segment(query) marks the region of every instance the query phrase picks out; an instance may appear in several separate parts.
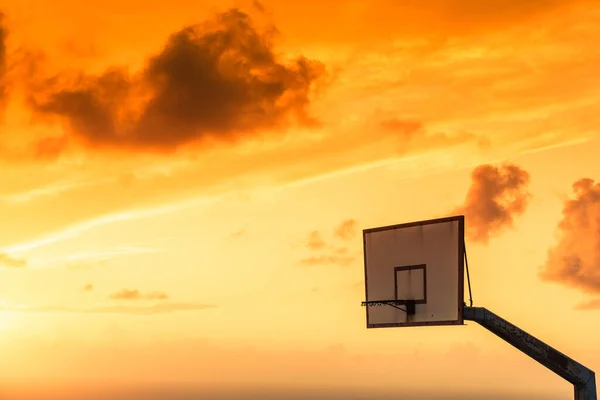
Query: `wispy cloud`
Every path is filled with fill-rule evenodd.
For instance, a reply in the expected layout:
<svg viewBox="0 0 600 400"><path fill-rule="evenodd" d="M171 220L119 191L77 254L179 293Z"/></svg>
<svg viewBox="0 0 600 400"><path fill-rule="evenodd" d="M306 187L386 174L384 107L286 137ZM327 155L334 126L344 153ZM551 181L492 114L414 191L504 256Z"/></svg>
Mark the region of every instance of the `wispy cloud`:
<svg viewBox="0 0 600 400"><path fill-rule="evenodd" d="M73 270L89 269L89 267L95 264L100 264L112 258L131 255L156 253L164 251L166 249L138 244L132 244L128 245L120 245L101 250L84 250L50 257L38 258L32 258L30 263L32 268L38 268L50 266L54 266L59 264Z"/></svg>
<svg viewBox="0 0 600 400"><path fill-rule="evenodd" d="M64 266L65 269L72 271L86 271L96 267L106 267L107 263L103 260L93 262L89 262L81 260L71 262L67 262Z"/></svg>
<svg viewBox="0 0 600 400"><path fill-rule="evenodd" d="M28 202L44 196L56 196L70 190L86 187L92 187L110 181L106 179L95 181L71 181L57 182L47 185L20 192L3 195L0 196L0 202L4 202L10 204L18 204Z"/></svg>
<svg viewBox="0 0 600 400"><path fill-rule="evenodd" d="M158 291L153 292L143 293L136 289L123 289L110 295L109 298L115 300L165 300L170 297L164 292Z"/></svg>
<svg viewBox="0 0 600 400"><path fill-rule="evenodd" d="M343 267L345 267L353 263L357 258L353 256L327 255L322 255L320 256L313 256L301 259L299 262L300 265L307 266L317 266L334 264Z"/></svg>
<svg viewBox="0 0 600 400"><path fill-rule="evenodd" d="M574 146L583 144L589 142L591 139L587 137L581 137L583 138L570 139L566 139L563 141L556 143L555 144L555 140L546 140L552 144L542 144L544 143L539 144L535 147L522 151L522 154L533 154L555 149L560 148Z"/></svg>
<svg viewBox="0 0 600 400"><path fill-rule="evenodd" d="M5 252L13 252L29 250L77 237L85 232L101 226L124 221L131 221L174 212L189 208L212 203L218 198L206 197L197 197L190 200L159 206L146 208L142 208L111 214L96 218L77 224L41 238L12 246L4 249Z"/></svg>
<svg viewBox="0 0 600 400"><path fill-rule="evenodd" d="M307 243L307 247L312 250L318 250L324 248L326 244L321 235L318 231L312 231L309 236Z"/></svg>
<svg viewBox="0 0 600 400"><path fill-rule="evenodd" d="M596 298L581 303L576 306L575 309L580 310L600 310L600 298Z"/></svg>
<svg viewBox="0 0 600 400"><path fill-rule="evenodd" d="M30 313L71 313L94 314L116 314L139 315L147 315L164 314L182 311L196 311L209 309L218 307L216 305L192 303L165 303L146 306L110 306L90 308L77 308L53 306L43 306L33 307L17 306L13 307L5 306L0 306L0 311L4 311Z"/></svg>
<svg viewBox="0 0 600 400"><path fill-rule="evenodd" d="M350 240L356 237L357 231L357 221L353 219L349 219L344 221L343 221L335 228L334 235L336 237L343 240Z"/></svg>
<svg viewBox="0 0 600 400"><path fill-rule="evenodd" d="M85 260L88 261L99 261L108 259L113 257L125 255L139 254L154 253L163 251L163 249L132 245L125 245L123 246L118 246L110 250L98 251L83 251L66 255L64 257L60 257L54 260L69 261Z"/></svg>
<svg viewBox="0 0 600 400"><path fill-rule="evenodd" d="M24 259L14 257L9 254L1 252L0 253L0 267L17 268L21 268L27 266L27 261Z"/></svg>
<svg viewBox="0 0 600 400"><path fill-rule="evenodd" d="M321 232L316 230L311 232L306 240L305 245L313 254L298 261L299 265L304 266L337 265L343 267L347 266L353 263L356 259L355 255L351 252L349 248L345 246L340 246L325 240ZM356 237L358 224L356 220L352 219L348 219L343 221L334 228L331 239L346 242L350 241Z"/></svg>

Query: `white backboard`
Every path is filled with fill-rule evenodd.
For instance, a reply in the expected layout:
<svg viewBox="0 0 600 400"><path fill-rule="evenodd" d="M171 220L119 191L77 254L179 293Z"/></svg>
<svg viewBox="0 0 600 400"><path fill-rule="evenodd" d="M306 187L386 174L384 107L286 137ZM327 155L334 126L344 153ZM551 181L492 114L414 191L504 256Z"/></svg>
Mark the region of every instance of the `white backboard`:
<svg viewBox="0 0 600 400"><path fill-rule="evenodd" d="M367 306L367 328L436 325L463 325L464 279L464 216L450 217L363 230L366 298L367 303L394 300L407 300L414 305L415 313L410 316L406 311L406 305L396 303L396 307L388 304Z"/></svg>

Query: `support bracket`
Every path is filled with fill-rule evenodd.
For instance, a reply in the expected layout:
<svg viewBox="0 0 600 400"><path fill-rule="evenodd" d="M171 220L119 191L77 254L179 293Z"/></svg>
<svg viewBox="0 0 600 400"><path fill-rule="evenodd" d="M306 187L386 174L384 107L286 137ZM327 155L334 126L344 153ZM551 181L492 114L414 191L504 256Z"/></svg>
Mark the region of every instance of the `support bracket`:
<svg viewBox="0 0 600 400"><path fill-rule="evenodd" d="M597 400L595 376L593 371L560 352L483 307L465 307L463 311L463 319L474 321L522 352L573 384L575 400Z"/></svg>

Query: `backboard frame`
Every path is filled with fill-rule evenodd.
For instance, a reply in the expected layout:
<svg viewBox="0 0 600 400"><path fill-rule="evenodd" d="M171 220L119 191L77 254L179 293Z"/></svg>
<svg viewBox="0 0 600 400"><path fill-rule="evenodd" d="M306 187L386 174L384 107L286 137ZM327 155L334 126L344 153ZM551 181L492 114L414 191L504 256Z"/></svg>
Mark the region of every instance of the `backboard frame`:
<svg viewBox="0 0 600 400"><path fill-rule="evenodd" d="M392 323L376 323L374 324L369 322L369 311L367 306L366 313L367 328L413 327L422 326L435 326L464 325L463 310L464 312L464 271L465 267L464 262L465 245L464 236L464 215L458 215L456 216L432 219L365 229L363 231L363 246L364 268L365 290L365 299L369 300L368 292L367 261L367 245L366 240L368 234L376 232L406 228L434 224L453 222L458 222L458 288L457 305L458 315L455 320ZM394 285L397 285L396 281L397 271L398 267L394 267ZM425 281L425 297L427 294L427 285ZM426 269L424 269L424 278L426 281Z"/></svg>

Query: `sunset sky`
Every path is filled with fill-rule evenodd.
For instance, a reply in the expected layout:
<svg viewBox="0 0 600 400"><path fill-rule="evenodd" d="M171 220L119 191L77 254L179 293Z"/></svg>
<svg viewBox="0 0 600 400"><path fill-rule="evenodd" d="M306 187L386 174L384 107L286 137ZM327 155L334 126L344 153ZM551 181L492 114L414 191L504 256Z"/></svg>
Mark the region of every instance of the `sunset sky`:
<svg viewBox="0 0 600 400"><path fill-rule="evenodd" d="M367 398L530 398L571 399L572 386L472 322L465 326L367 330L365 321L362 229L458 214L466 215L467 250L475 305L486 307L596 371L600 371L600 120L600 2L593 0L272 0L264 2L200 0L83 2L71 0L0 0L3 17L0 42L0 399L76 399L135 399L248 398L266 391L276 398L346 398L349 393L366 393ZM162 389L149 398L140 390Z"/></svg>

